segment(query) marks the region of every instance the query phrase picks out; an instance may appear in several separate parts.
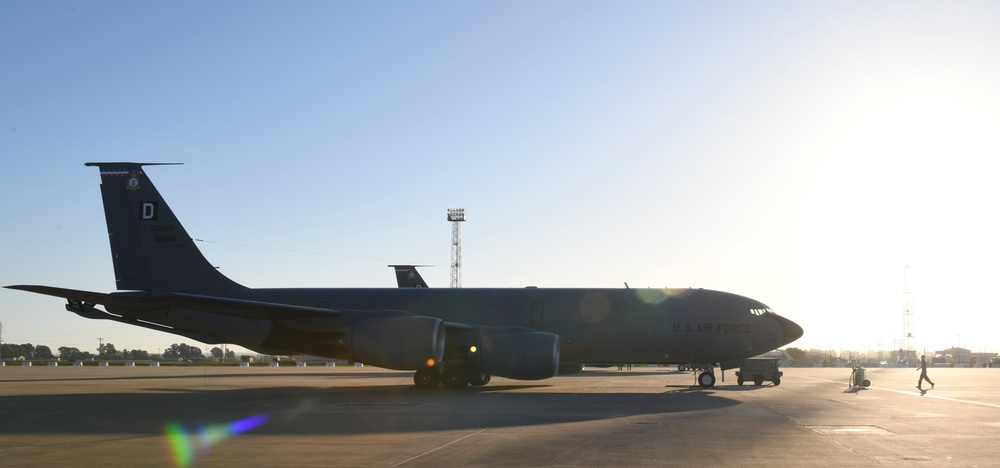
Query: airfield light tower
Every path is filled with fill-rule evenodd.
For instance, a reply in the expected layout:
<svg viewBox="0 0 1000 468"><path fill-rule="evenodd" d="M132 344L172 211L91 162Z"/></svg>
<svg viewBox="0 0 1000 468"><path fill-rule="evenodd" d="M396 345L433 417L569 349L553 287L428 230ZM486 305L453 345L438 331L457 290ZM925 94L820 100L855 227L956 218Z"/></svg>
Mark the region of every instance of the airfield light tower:
<svg viewBox="0 0 1000 468"><path fill-rule="evenodd" d="M913 325L914 315L912 307L912 294L909 284L909 265L904 266L904 287L903 291L904 299L903 322L903 333L902 346L905 358L908 363L916 364L915 340L913 334Z"/></svg>
<svg viewBox="0 0 1000 468"><path fill-rule="evenodd" d="M451 288L461 288L461 223L466 221L466 217L464 208L452 208L447 211L448 217L448 221L452 223L451 267Z"/></svg>

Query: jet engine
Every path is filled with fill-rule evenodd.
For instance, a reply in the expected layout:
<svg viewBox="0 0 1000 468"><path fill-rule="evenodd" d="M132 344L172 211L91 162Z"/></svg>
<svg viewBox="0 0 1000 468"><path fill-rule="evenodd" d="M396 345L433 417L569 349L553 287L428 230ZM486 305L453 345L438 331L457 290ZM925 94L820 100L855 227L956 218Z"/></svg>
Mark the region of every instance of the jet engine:
<svg viewBox="0 0 1000 468"><path fill-rule="evenodd" d="M511 332L507 333L490 334L483 337L483 368L489 374L519 380L537 380L551 378L557 374L559 367L559 344L558 335L541 332Z"/></svg>
<svg viewBox="0 0 1000 468"><path fill-rule="evenodd" d="M353 360L378 367L400 370L412 370L424 368L431 364L440 362L443 356L445 345L444 323L439 319L421 316L402 316L365 319L355 322L346 333L344 342Z"/></svg>

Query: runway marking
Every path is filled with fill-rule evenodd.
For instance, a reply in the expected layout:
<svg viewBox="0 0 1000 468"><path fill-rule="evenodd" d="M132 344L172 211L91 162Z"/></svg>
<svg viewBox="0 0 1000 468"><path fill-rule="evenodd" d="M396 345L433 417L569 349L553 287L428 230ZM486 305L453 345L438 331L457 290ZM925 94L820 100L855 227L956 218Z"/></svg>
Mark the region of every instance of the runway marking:
<svg viewBox="0 0 1000 468"><path fill-rule="evenodd" d="M419 407L427 405L427 403L393 403L371 402L361 402L357 403L337 403L330 406L336 406L361 407Z"/></svg>
<svg viewBox="0 0 1000 468"><path fill-rule="evenodd" d="M464 440L513 421L522 417L522 415L517 415L493 426L483 428L477 431L470 433L451 441L417 455L411 457L407 459L391 465L390 468L392 468L400 466L440 450L444 448Z"/></svg>
<svg viewBox="0 0 1000 468"><path fill-rule="evenodd" d="M877 426L868 425L864 426L850 426L834 425L830 426L814 425L809 425L804 426L820 434L829 435L899 435L896 433Z"/></svg>
<svg viewBox="0 0 1000 468"><path fill-rule="evenodd" d="M930 398L953 402L977 405L1000 409L1000 405L969 400L958 399L954 398L932 395L926 392L921 394L919 391L908 391L889 388L877 387L867 387L871 390L878 390L892 392L900 394L926 398ZM844 381L839 381L803 376L797 376L797 378L804 378L819 381L835 383L843 385Z"/></svg>
<svg viewBox="0 0 1000 468"><path fill-rule="evenodd" d="M390 468L398 467L406 464L457 443L465 440L471 437L475 436L502 426L522 417L524 415L517 415L493 426L483 428L479 430L468 434L417 455L411 457L407 459L391 465ZM574 393L580 393L600 387L604 386L611 381L609 379L599 381L593 385L585 386L575 391ZM615 415L611 418L618 418L626 415Z"/></svg>

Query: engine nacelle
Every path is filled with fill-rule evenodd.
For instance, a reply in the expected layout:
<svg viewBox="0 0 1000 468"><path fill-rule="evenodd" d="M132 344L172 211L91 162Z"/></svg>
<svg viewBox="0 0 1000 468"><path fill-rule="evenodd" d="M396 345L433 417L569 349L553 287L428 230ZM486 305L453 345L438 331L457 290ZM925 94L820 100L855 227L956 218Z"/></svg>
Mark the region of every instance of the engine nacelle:
<svg viewBox="0 0 1000 468"><path fill-rule="evenodd" d="M559 344L558 335L541 332L511 332L487 335L483 337L483 367L486 372L493 375L520 380L537 380L550 378L556 375L559 369Z"/></svg>
<svg viewBox="0 0 1000 468"><path fill-rule="evenodd" d="M353 360L374 366L398 370L414 370L426 367L428 363L435 364L442 360L445 346L445 324L439 319L421 316L403 316L366 319L355 322L345 335L344 344Z"/></svg>

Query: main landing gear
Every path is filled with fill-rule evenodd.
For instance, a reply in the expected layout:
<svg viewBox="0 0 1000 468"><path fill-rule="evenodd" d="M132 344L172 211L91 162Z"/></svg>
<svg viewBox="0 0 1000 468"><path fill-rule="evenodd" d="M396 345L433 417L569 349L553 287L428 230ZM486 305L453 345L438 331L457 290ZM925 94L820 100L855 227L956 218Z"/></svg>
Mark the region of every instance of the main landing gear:
<svg viewBox="0 0 1000 468"><path fill-rule="evenodd" d="M438 386L440 379L439 374L435 368L428 368L426 369L421 369L416 371L414 375L414 383L416 388L434 388Z"/></svg>
<svg viewBox="0 0 1000 468"><path fill-rule="evenodd" d="M439 365L418 370L414 373L414 383L416 388L426 389L429 388L435 388L440 384L447 388L457 390L462 389L468 386L483 386L490 382L491 378L490 374L472 367L460 366L448 366L442 369Z"/></svg>
<svg viewBox="0 0 1000 468"><path fill-rule="evenodd" d="M483 369L480 353L477 352L477 346L471 345L454 345L446 347L442 361L430 366L417 370L414 375L414 383L416 388L436 388L439 384L449 389L459 390L470 386L483 386L490 382L490 374Z"/></svg>

